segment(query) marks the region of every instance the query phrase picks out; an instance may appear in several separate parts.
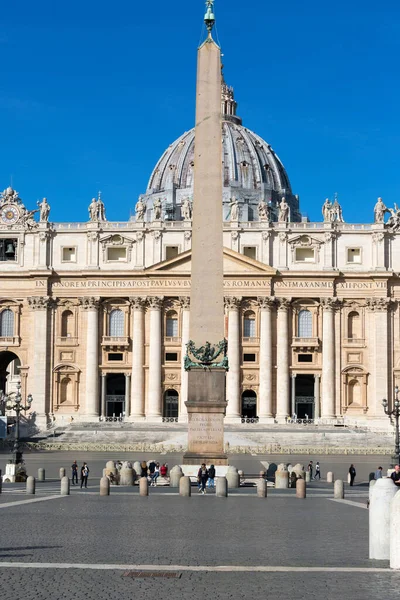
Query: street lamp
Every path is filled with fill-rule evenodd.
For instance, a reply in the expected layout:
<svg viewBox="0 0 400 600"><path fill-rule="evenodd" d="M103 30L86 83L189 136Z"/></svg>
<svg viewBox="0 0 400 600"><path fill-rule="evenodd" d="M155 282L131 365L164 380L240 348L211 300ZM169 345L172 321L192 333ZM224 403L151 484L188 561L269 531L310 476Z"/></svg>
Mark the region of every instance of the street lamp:
<svg viewBox="0 0 400 600"><path fill-rule="evenodd" d="M384 412L390 417L394 416L395 420L395 455L397 464L400 464L400 443L399 428L400 406L400 401L398 397L399 392L399 388L396 384L395 391L394 407L389 411L387 398L382 400L382 404L384 408Z"/></svg>
<svg viewBox="0 0 400 600"><path fill-rule="evenodd" d="M31 394L28 395L26 404L22 405L21 386L19 382L17 385L17 390L14 397L12 399L11 394L7 395L2 391L0 392L1 400L4 402L6 410L11 410L16 412L16 421L13 451L13 459L11 462L15 464L19 464L23 463L23 454L20 448L19 439L19 435L20 431L19 427L20 423L20 414L22 411L26 412L31 406L33 399Z"/></svg>

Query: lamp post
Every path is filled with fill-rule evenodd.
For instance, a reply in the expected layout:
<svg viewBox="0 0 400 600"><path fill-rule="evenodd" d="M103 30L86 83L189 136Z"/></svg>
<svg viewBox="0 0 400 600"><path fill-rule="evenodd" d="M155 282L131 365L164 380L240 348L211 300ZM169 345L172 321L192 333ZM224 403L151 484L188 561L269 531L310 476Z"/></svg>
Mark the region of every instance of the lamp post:
<svg viewBox="0 0 400 600"><path fill-rule="evenodd" d="M15 464L21 464L23 461L23 454L20 448L19 437L20 431L19 427L20 423L20 414L22 411L26 412L31 406L33 399L31 394L28 395L26 404L22 405L21 386L19 382L17 385L17 390L14 397L11 397L11 394L7 395L3 393L3 391L0 392L1 397L5 405L6 410L13 410L16 414L16 421L13 451L13 458L12 462Z"/></svg>
<svg viewBox="0 0 400 600"><path fill-rule="evenodd" d="M392 411L391 409L389 411L387 398L382 400L382 404L384 408L384 411L391 419L392 415L395 419L395 459L397 462L397 464L400 464L400 443L399 428L400 406L400 401L398 397L399 393L399 389L397 385L395 388L395 397Z"/></svg>

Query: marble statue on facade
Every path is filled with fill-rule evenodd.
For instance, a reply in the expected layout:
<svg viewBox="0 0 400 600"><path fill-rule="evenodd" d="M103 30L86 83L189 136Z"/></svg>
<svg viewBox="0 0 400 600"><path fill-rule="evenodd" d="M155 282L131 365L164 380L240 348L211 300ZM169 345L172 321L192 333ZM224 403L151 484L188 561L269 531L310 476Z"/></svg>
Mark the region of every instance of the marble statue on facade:
<svg viewBox="0 0 400 600"><path fill-rule="evenodd" d="M395 202L394 207L394 209L390 208L386 209L390 214L390 216L387 222L388 227L389 227L395 232L400 230L400 210Z"/></svg>
<svg viewBox="0 0 400 600"><path fill-rule="evenodd" d="M262 221L269 221L270 219L271 209L269 205L261 199L258 205L258 209L259 219Z"/></svg>
<svg viewBox="0 0 400 600"><path fill-rule="evenodd" d="M239 219L239 205L237 200L235 196L233 196L230 201L230 220L233 221L238 221Z"/></svg>
<svg viewBox="0 0 400 600"><path fill-rule="evenodd" d="M135 207L136 218L136 222L143 222L147 208L146 204L140 196L139 199Z"/></svg>
<svg viewBox="0 0 400 600"><path fill-rule="evenodd" d="M89 214L89 220L93 222L97 222L98 220L98 207L96 198L93 198L88 208Z"/></svg>
<svg viewBox="0 0 400 600"><path fill-rule="evenodd" d="M384 223L384 217L386 212L390 212L384 204L382 199L383 198L379 197L376 204L375 203L374 212L374 222L377 223Z"/></svg>
<svg viewBox="0 0 400 600"><path fill-rule="evenodd" d="M46 198L42 198L44 199L40 203L38 200L37 204L39 208L40 212L40 222L47 222L49 218L50 209L50 205L48 203Z"/></svg>
<svg viewBox="0 0 400 600"><path fill-rule="evenodd" d="M97 210L98 220L101 221L106 221L105 210L105 206L101 198L101 193L99 192L97 203Z"/></svg>
<svg viewBox="0 0 400 600"><path fill-rule="evenodd" d="M192 218L192 204L188 196L182 201L181 210L181 214L184 221L190 221Z"/></svg>
<svg viewBox="0 0 400 600"><path fill-rule="evenodd" d="M342 208L340 204L338 202L336 198L335 199L331 209L332 215L333 218L330 220L343 223L344 221L342 213Z"/></svg>
<svg viewBox="0 0 400 600"><path fill-rule="evenodd" d="M279 206L278 222L281 223L287 223L289 219L289 206L287 202L286 201L285 197L283 197Z"/></svg>
<svg viewBox="0 0 400 600"><path fill-rule="evenodd" d="M331 221L332 212L331 214L332 205L328 198L327 198L324 203L322 208L323 222L326 223L332 222Z"/></svg>
<svg viewBox="0 0 400 600"><path fill-rule="evenodd" d="M159 220L161 219L162 209L162 203L159 197L154 200L153 209L153 220Z"/></svg>
<svg viewBox="0 0 400 600"><path fill-rule="evenodd" d="M341 205L338 202L337 197L332 204L329 199L326 199L323 205L322 210L323 219L324 223L344 222Z"/></svg>

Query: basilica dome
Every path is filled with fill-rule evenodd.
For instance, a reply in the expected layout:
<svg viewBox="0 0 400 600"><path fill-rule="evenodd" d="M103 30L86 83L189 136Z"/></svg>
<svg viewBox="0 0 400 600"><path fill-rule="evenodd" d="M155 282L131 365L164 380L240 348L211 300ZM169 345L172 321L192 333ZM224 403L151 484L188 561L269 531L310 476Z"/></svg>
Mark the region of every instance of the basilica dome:
<svg viewBox="0 0 400 600"><path fill-rule="evenodd" d="M236 104L232 88L223 83L221 99L223 152L223 210L225 219L229 218L230 197L235 196L240 205L240 221L249 221L258 220L257 205L262 200L270 205L274 216L277 214L277 205L284 196L290 206L292 222L300 219L298 209L298 198L292 194L289 178L281 161L270 145L259 136L242 125L242 120L236 113ZM194 153L195 129L186 132L167 148L157 163L150 177L146 193L142 198L150 210L156 197L160 199L164 207L165 219L180 220L180 205L185 197L193 198Z"/></svg>

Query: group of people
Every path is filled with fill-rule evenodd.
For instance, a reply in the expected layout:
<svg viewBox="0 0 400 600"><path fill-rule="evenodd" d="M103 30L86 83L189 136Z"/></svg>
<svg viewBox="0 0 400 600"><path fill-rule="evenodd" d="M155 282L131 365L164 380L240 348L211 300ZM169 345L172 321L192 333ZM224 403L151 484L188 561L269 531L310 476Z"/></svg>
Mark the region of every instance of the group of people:
<svg viewBox="0 0 400 600"><path fill-rule="evenodd" d="M199 493L206 494L206 490L207 484L209 489L215 487L215 478L216 472L215 467L212 463L207 470L206 464L202 463L198 472L197 478L198 484L198 489Z"/></svg>
<svg viewBox="0 0 400 600"><path fill-rule="evenodd" d="M140 477L146 477L150 483L151 486L157 486L157 480L159 476L166 477L168 472L168 465L164 462L160 467L160 463L155 461L156 460L151 460L148 464L145 460L141 462L141 472Z"/></svg>
<svg viewBox="0 0 400 600"><path fill-rule="evenodd" d="M85 461L80 469L80 487L84 487L87 488L88 479L89 473L89 467ZM78 473L79 469L76 459L71 466L72 472L72 485L78 485Z"/></svg>
<svg viewBox="0 0 400 600"><path fill-rule="evenodd" d="M313 462L311 459L308 465L307 470L310 474L310 479L312 480L321 479L321 471L319 461L316 462L315 469L315 476L314 473L314 467Z"/></svg>

